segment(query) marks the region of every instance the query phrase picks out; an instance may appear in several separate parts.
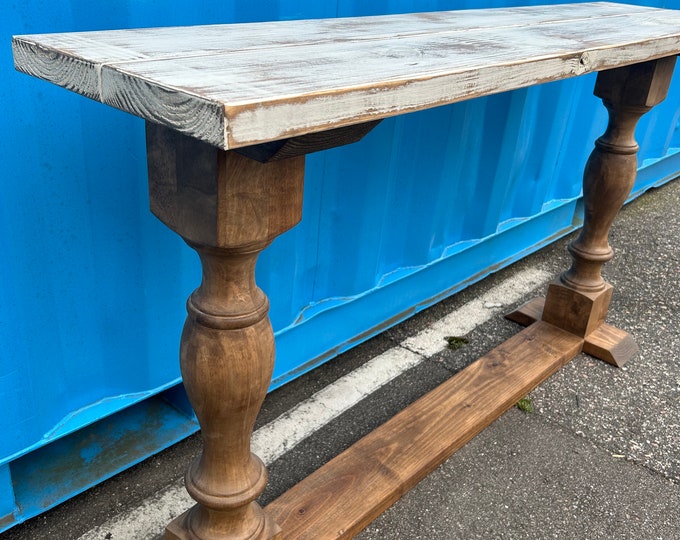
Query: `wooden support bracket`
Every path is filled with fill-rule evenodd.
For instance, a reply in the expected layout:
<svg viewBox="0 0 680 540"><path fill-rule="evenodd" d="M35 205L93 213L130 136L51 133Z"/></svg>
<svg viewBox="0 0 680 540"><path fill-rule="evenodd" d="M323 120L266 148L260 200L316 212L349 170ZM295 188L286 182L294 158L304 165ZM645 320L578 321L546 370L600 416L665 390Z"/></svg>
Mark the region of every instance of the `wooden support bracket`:
<svg viewBox="0 0 680 540"><path fill-rule="evenodd" d="M371 121L308 134L255 145L238 148L236 152L259 162L264 163L286 159L350 144L360 141L366 135L379 124L381 120Z"/></svg>

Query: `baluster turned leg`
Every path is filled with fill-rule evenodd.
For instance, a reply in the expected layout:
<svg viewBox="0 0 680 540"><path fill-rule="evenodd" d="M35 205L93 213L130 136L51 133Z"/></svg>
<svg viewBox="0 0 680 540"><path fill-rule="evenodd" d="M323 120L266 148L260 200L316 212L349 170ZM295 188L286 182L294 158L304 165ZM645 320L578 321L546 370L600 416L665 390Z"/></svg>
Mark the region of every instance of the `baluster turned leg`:
<svg viewBox="0 0 680 540"><path fill-rule="evenodd" d="M250 441L255 420L270 383L274 358L274 339L268 316L268 299L255 283L254 273L257 255L277 236L297 223L301 215L304 156L263 164L232 152L226 152L167 129L149 124L147 134L151 207L153 212L169 227L180 234L200 256L203 274L201 285L187 301L188 316L181 339L180 360L185 387L200 424L204 445L202 454L191 466L186 475L186 488L197 504L166 528L165 540L263 539L280 538L280 529L255 501L266 485L266 468L250 450Z"/></svg>
<svg viewBox="0 0 680 540"><path fill-rule="evenodd" d="M634 137L635 128L640 117L665 98L675 63L675 56L598 73L594 94L603 100L609 114L609 121L606 131L597 141L585 168L583 181L584 199L584 226L577 239L570 244L569 251L572 257L572 267L562 274L559 279L550 285L541 313L540 303L532 302L508 317L526 324L538 318L584 338L584 351L620 367L637 352L637 347L629 334L604 323L614 288L601 277L602 266L613 257L613 251L608 242L609 231L615 217L631 191L636 176L638 146Z"/></svg>
<svg viewBox="0 0 680 540"><path fill-rule="evenodd" d="M184 384L201 426L204 447L202 454L190 467L186 474L186 489L198 504L165 534L168 539L271 538L277 533L275 522L268 520L255 500L264 489L267 475L263 463L250 452L250 440L254 424L271 379L274 357L274 338L267 314L268 300L253 280L255 261L265 243L249 248L230 250L194 245L200 256L203 268L203 282L187 301L188 317L182 334L180 358ZM175 530L176 525L181 525L182 533Z"/></svg>

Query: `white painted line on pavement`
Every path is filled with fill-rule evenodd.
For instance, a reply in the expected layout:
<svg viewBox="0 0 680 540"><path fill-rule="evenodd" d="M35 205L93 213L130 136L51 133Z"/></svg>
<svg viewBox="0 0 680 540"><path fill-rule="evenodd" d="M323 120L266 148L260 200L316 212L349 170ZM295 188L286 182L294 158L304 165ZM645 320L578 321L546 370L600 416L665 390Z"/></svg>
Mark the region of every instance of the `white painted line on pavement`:
<svg viewBox="0 0 680 540"><path fill-rule="evenodd" d="M430 357L444 349L447 345L445 338L449 336L457 336L461 337L469 333L475 328L497 314L506 310L508 306L518 301L528 293L549 281L553 276L543 269L529 269L518 273L488 291L480 297L470 301L431 325L417 334L404 340L400 345L426 357Z"/></svg>
<svg viewBox="0 0 680 540"><path fill-rule="evenodd" d="M469 302L414 336L408 338L399 345L374 358L355 370L332 383L255 432L252 441L253 450L266 464L270 464L309 436L372 393L415 365L446 348L446 336L463 336L550 279L552 274L540 269L529 269L518 273L491 289L481 297ZM189 508L193 503L184 489L182 482L175 482L144 501L136 508L116 516L82 536L78 540L155 540L169 521Z"/></svg>
<svg viewBox="0 0 680 540"><path fill-rule="evenodd" d="M397 346L378 356L314 394L254 433L251 445L254 453L266 463L271 463L332 420L396 377L422 361L423 357L401 347Z"/></svg>

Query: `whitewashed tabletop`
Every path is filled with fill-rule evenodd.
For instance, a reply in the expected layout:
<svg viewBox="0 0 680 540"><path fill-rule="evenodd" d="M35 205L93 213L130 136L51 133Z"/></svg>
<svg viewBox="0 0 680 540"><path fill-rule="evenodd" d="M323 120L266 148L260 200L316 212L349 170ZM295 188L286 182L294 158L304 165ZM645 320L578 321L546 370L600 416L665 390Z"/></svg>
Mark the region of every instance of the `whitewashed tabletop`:
<svg viewBox="0 0 680 540"><path fill-rule="evenodd" d="M387 117L499 92L680 53L680 11L599 2L592 3L281 22L122 30L17 36L12 41L16 69L225 149L235 148Z"/></svg>

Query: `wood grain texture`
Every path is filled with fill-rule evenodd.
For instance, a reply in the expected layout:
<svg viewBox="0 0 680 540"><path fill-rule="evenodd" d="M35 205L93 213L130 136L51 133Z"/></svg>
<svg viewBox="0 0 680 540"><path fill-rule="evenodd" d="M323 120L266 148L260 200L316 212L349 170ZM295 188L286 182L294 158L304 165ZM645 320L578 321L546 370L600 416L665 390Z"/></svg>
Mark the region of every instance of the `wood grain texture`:
<svg viewBox="0 0 680 540"><path fill-rule="evenodd" d="M438 465L517 402L522 397L570 360L581 350L583 340L546 323L538 322L510 339L416 402L301 482L265 508L283 529L284 538L291 540L325 540L352 537Z"/></svg>
<svg viewBox="0 0 680 540"><path fill-rule="evenodd" d="M628 333L622 330L607 324L602 324L599 328L586 337L583 347L583 352L595 357L615 366L620 367L624 366L628 361L636 355L639 349L632 336Z"/></svg>
<svg viewBox="0 0 680 540"><path fill-rule="evenodd" d="M523 326L528 326L541 319L545 301L545 297L536 297L527 302L505 316L506 318Z"/></svg>
<svg viewBox="0 0 680 540"><path fill-rule="evenodd" d="M189 242L202 245L231 248L246 247L264 242L269 242L298 223L301 217L305 156L301 155L284 160L261 163L232 151L225 151L157 124L147 123L147 156L150 206L152 211L162 222Z"/></svg>
<svg viewBox="0 0 680 540"><path fill-rule="evenodd" d="M594 94L601 98L609 113L609 121L605 133L598 139L586 165L583 178L584 224L578 237L568 247L572 260L572 266L549 286L546 298L532 301L510 314L509 318L525 325L539 319L585 339L584 351L613 365L621 366L637 353L637 346L629 334L604 323L614 288L603 279L601 272L603 265L613 257L613 251L608 241L609 231L616 216L630 192L636 178L638 145L635 139L635 128L640 117L654 106L665 99L676 61L676 57L666 57L629 66L625 66L599 73Z"/></svg>
<svg viewBox="0 0 680 540"><path fill-rule="evenodd" d="M18 36L13 41L16 68L225 149L241 147L360 123L484 95L680 53L680 11L601 3L582 4L428 13L374 17L232 25Z"/></svg>
<svg viewBox="0 0 680 540"><path fill-rule="evenodd" d="M559 279L548 285L548 289L543 307L541 319L575 335L585 337L603 324L606 317L613 293L613 287L605 282L601 291L585 291L577 290L565 284Z"/></svg>

